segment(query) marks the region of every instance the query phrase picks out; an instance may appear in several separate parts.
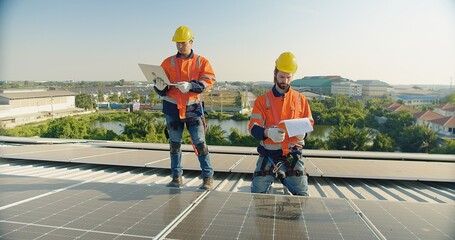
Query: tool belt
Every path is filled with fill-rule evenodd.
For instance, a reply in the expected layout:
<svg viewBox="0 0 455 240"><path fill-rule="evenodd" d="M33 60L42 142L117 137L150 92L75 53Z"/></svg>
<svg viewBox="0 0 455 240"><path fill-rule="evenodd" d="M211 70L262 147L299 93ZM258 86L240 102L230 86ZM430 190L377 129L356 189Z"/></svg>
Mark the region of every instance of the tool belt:
<svg viewBox="0 0 455 240"><path fill-rule="evenodd" d="M305 173L303 171L297 170L288 170L284 173L286 173L286 177L289 176L303 176ZM272 169L267 170L269 171L257 171L253 173L253 178L257 176L263 176L272 175L276 175L274 174Z"/></svg>
<svg viewBox="0 0 455 240"><path fill-rule="evenodd" d="M184 124L186 124L188 128L189 127L200 125L200 121L198 121L198 118L192 118L184 120L180 120L178 119L173 121L169 124L172 129L177 130L181 128L183 128Z"/></svg>
<svg viewBox="0 0 455 240"><path fill-rule="evenodd" d="M301 176L305 174L305 172L300 170L294 170L295 165L300 158L300 155L296 153L290 153L285 156L279 156L272 159L275 164L271 166L268 170L265 170L268 161L267 160L268 156L260 155L263 159L260 171L255 171L253 174L253 178L257 176L264 176L271 175L275 177L273 178L283 179L289 176ZM280 169L284 165L287 171L280 170Z"/></svg>

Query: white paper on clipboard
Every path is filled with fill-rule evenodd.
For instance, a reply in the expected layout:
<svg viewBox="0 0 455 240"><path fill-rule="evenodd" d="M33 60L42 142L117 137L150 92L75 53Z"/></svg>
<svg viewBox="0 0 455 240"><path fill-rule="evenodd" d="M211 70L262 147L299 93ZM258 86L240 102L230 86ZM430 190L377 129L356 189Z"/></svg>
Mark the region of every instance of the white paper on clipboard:
<svg viewBox="0 0 455 240"><path fill-rule="evenodd" d="M153 82L155 78L160 78L168 85L178 85L170 82L162 67L160 65L156 65L140 64L140 63L138 64L146 78L148 82Z"/></svg>
<svg viewBox="0 0 455 240"><path fill-rule="evenodd" d="M282 120L280 123L284 123L289 137L292 137L297 135L301 135L305 133L313 132L313 128L309 119L310 118L299 118L297 119Z"/></svg>

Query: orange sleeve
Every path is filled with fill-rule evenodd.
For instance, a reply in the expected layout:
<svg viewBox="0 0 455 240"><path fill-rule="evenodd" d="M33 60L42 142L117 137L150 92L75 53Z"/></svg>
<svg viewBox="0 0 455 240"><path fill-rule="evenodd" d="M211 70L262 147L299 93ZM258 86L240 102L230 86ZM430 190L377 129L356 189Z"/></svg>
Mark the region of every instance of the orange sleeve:
<svg viewBox="0 0 455 240"><path fill-rule="evenodd" d="M254 125L257 125L264 128L265 126L265 115L266 117L265 110L265 95L261 95L255 100L253 109L252 110L248 127L248 130L251 134L251 130Z"/></svg>
<svg viewBox="0 0 455 240"><path fill-rule="evenodd" d="M205 91L207 91L212 88L213 84L217 81L216 80L215 74L210 63L206 58L202 57L201 58L201 70L200 75L198 80L203 82L203 83L205 87Z"/></svg>
<svg viewBox="0 0 455 240"><path fill-rule="evenodd" d="M303 114L302 118L309 118L309 119L311 123L313 127L314 125L314 119L313 119L309 103L305 96L302 94L300 94L302 99L301 98L303 105L302 103L302 108Z"/></svg>

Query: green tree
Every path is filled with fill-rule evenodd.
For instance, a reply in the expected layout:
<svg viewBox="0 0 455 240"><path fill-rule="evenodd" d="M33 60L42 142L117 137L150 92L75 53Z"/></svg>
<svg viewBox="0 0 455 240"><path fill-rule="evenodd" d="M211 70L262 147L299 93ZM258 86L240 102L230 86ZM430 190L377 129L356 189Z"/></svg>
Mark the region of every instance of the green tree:
<svg viewBox="0 0 455 240"><path fill-rule="evenodd" d="M243 94L239 91L237 96L235 97L234 102L234 107L238 107L241 108L243 104L242 95Z"/></svg>
<svg viewBox="0 0 455 240"><path fill-rule="evenodd" d="M321 102L317 100L316 100L309 102L311 108L312 116L315 122L315 124L322 125L327 125L324 120L327 119L327 107Z"/></svg>
<svg viewBox="0 0 455 240"><path fill-rule="evenodd" d="M411 112L405 111L400 111L397 113L388 113L386 116L387 119L385 123L381 125L379 130L380 132L388 135L394 139L394 141L398 142L397 139L404 133L402 133L405 128L411 126L415 123L415 119Z"/></svg>
<svg viewBox="0 0 455 240"><path fill-rule="evenodd" d="M129 97L128 102L139 101L140 101L140 95L139 93L135 91L136 92L131 92L130 95L130 99Z"/></svg>
<svg viewBox="0 0 455 240"><path fill-rule="evenodd" d="M420 125L412 125L414 126L409 126L404 129L401 134L398 138L398 145L402 152L414 152L427 153L438 145L438 138L436 133L426 126Z"/></svg>
<svg viewBox="0 0 455 240"><path fill-rule="evenodd" d="M105 129L106 128L103 127L99 128L95 128L91 129L90 133L87 138L87 139L98 140L115 140L118 136L114 131Z"/></svg>
<svg viewBox="0 0 455 240"><path fill-rule="evenodd" d="M455 104L455 93L450 93L452 94L449 94L445 96L443 101L447 103Z"/></svg>
<svg viewBox="0 0 455 240"><path fill-rule="evenodd" d="M108 101L111 102L119 103L120 101L120 96L116 93L114 93L108 96Z"/></svg>
<svg viewBox="0 0 455 240"><path fill-rule="evenodd" d="M158 104L160 100L159 101L159 97L157 93L152 89L150 92L150 102L152 106L152 107Z"/></svg>
<svg viewBox="0 0 455 240"><path fill-rule="evenodd" d="M212 125L207 127L206 136L206 140L207 144L212 145L227 145L230 143L225 139L224 135L226 134L226 131L222 129L220 125Z"/></svg>
<svg viewBox="0 0 455 240"><path fill-rule="evenodd" d="M86 110L91 110L95 108L96 106L96 105L91 96L87 94L83 93L78 95L75 97L75 106L79 108L82 108Z"/></svg>
<svg viewBox="0 0 455 240"><path fill-rule="evenodd" d="M370 130L364 128L362 129L356 129L352 124L347 126L340 126L332 127L332 131L328 139L328 145L329 149L340 150L364 151L368 149L368 144L372 139Z"/></svg>
<svg viewBox="0 0 455 240"><path fill-rule="evenodd" d="M431 153L440 154L455 154L455 140L453 139L445 139L444 141L443 139L441 146L438 147L433 149L430 151Z"/></svg>
<svg viewBox="0 0 455 240"><path fill-rule="evenodd" d="M249 134L244 134L240 133L238 129L234 128L231 128L231 132L228 137L231 146L246 146L255 147L259 145L259 140L256 139Z"/></svg>
<svg viewBox="0 0 455 240"><path fill-rule="evenodd" d="M98 103L103 102L104 102L104 95L102 91L100 90L98 90L97 93L97 101Z"/></svg>
<svg viewBox="0 0 455 240"><path fill-rule="evenodd" d="M42 135L43 137L56 138L79 139L83 139L87 137L89 132L89 125L88 121L84 118L77 118L71 116L52 120L49 124L49 126L46 132Z"/></svg>
<svg viewBox="0 0 455 240"><path fill-rule="evenodd" d="M376 135L373 140L373 144L370 149L371 151L390 152L396 151L395 150L395 143L393 139L387 135L379 132L377 132Z"/></svg>
<svg viewBox="0 0 455 240"><path fill-rule="evenodd" d="M328 147L328 142L320 139L312 138L310 137L305 140L305 148L308 149L313 149L326 150L330 149Z"/></svg>
<svg viewBox="0 0 455 240"><path fill-rule="evenodd" d="M0 135L7 135L7 132L4 128L0 127Z"/></svg>
<svg viewBox="0 0 455 240"><path fill-rule="evenodd" d="M161 143L167 142L167 137L166 139L165 132L166 124L162 121L156 121L155 117L152 114L141 111L131 113L127 114L128 117L123 121L125 122L124 131L115 139L118 140L123 141L142 142ZM189 143L189 134L186 136L184 132L183 143Z"/></svg>

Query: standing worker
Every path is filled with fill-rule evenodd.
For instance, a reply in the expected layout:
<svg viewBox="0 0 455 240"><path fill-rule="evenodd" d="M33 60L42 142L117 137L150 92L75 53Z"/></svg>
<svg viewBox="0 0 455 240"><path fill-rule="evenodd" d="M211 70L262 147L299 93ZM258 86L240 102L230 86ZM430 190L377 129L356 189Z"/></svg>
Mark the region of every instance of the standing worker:
<svg viewBox="0 0 455 240"><path fill-rule="evenodd" d="M271 185L277 177L293 195L299 195L308 196L308 180L304 168L304 163L302 159L302 150L307 133L305 134L289 137L283 126L279 127L281 121L290 119L307 118L312 126L314 123L309 105L305 96L294 90L290 86L293 75L297 70L297 65L294 54L290 52L283 52L275 62L274 79L274 87L266 93L258 97L255 101L248 127L250 134L261 142L257 149L260 154L253 177L251 188L251 192L256 193L267 193Z"/></svg>
<svg viewBox="0 0 455 240"><path fill-rule="evenodd" d="M170 152L172 180L167 186L174 187L180 187L183 185L182 157L181 147L183 130L185 125L190 134L194 150L198 157L202 171L203 184L201 189L212 190L214 172L212 168L208 149L205 138L205 121L203 117L203 103L201 94L209 90L216 80L214 72L209 62L206 58L195 54L192 49L193 41L194 37L192 31L186 26L180 26L176 30L172 40L176 45L178 51L176 55L171 56L165 59L161 64L170 82L177 85L168 86L161 78L156 78L154 89L158 95L163 96L163 112L165 115L170 141Z"/></svg>

